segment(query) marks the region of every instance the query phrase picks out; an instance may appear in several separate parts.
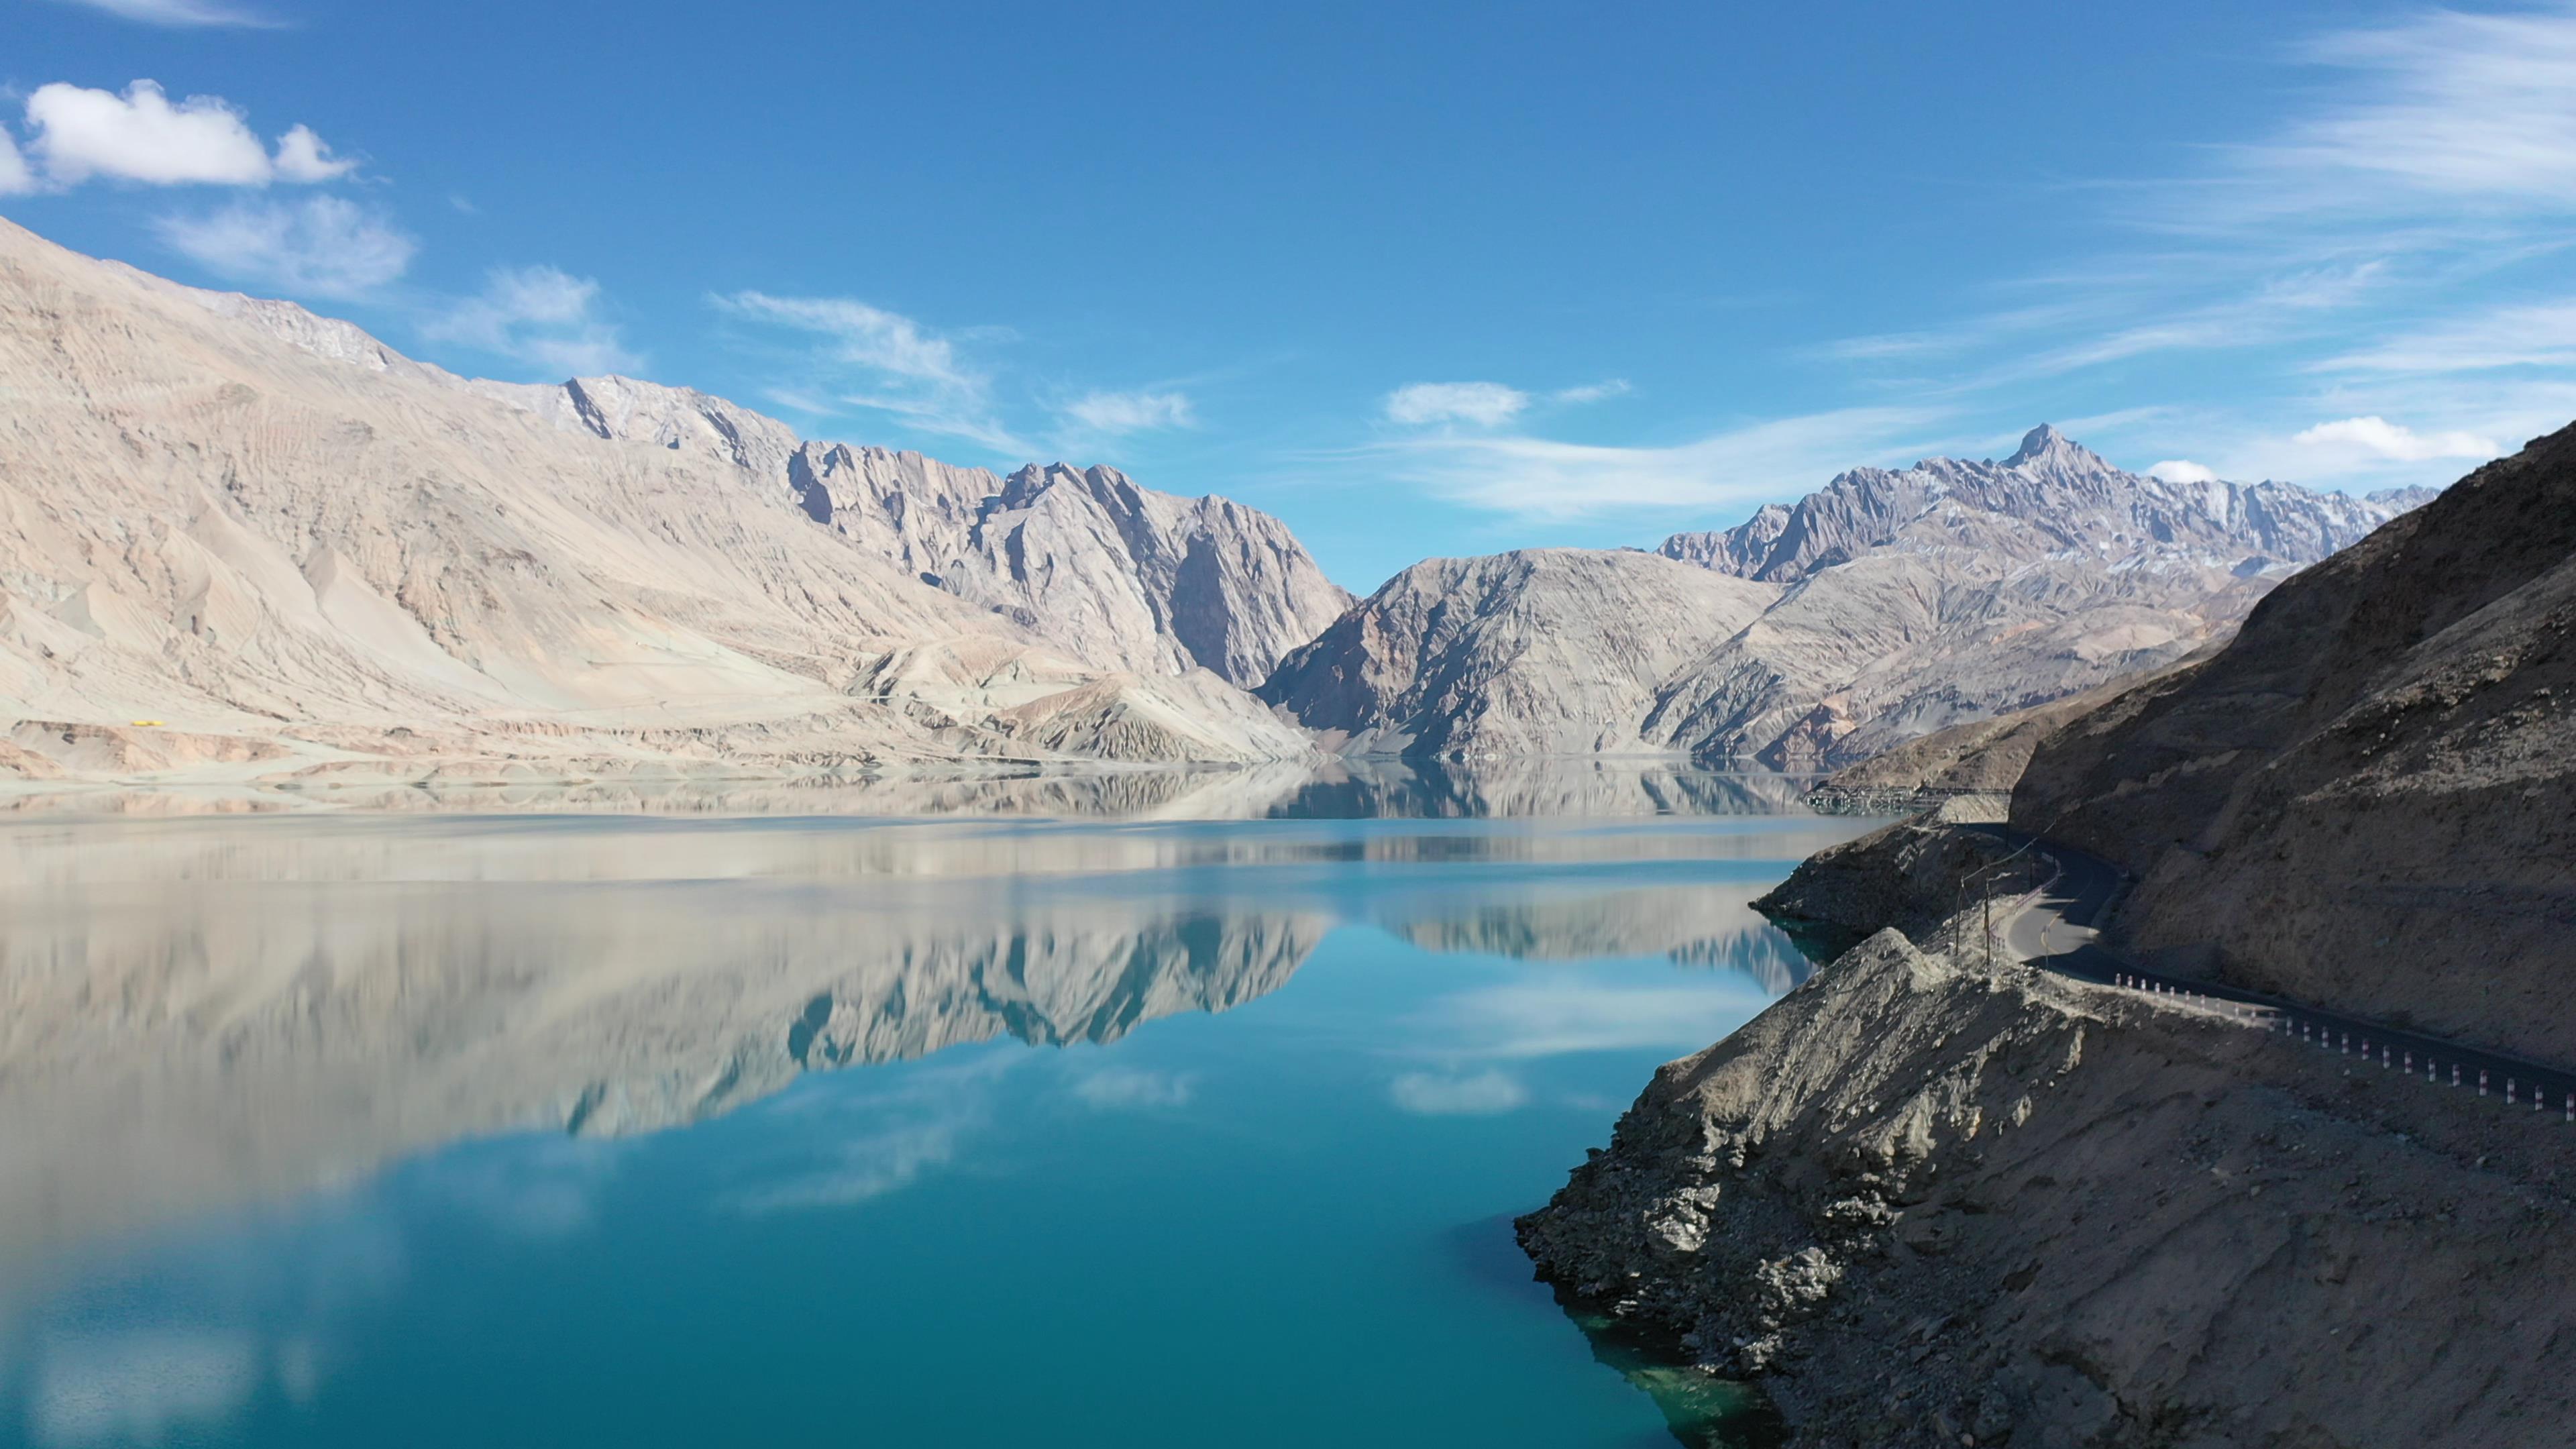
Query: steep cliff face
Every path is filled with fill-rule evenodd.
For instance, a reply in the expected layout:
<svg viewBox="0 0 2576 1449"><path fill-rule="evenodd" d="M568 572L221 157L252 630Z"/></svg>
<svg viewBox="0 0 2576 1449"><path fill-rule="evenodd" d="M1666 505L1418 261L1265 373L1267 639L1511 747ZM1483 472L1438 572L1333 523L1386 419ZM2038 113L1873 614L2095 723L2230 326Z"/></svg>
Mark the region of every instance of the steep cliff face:
<svg viewBox="0 0 2576 1449"><path fill-rule="evenodd" d="M1313 638L1352 602L1278 518L1218 496L1186 498L1141 487L1115 468L1033 464L1004 477L986 469L956 466L909 451L801 440L784 424L706 394L618 377L576 378L559 387L473 384L568 428L731 462L756 492L786 497L809 518L910 577L1008 619L1076 659L1107 669L1168 676L1203 667L1242 689L1257 686L1290 649Z"/></svg>
<svg viewBox="0 0 2576 1449"><path fill-rule="evenodd" d="M2141 878L2116 924L2129 945L2248 986L2559 1062L2576 1060L2576 1014L2566 1007L2576 970L2576 742L2576 428L2471 474L2434 502L2272 593L2214 658L2129 691L2042 742L2014 794L2013 821L2116 860Z"/></svg>
<svg viewBox="0 0 2576 1449"><path fill-rule="evenodd" d="M1176 673L1195 665L1248 689L1261 683L1286 653L1321 632L1351 603L1278 519L1220 497L1186 499L1141 488L1115 469L1031 465L1004 479L905 453L809 443L787 461L789 483L808 514L930 583L1024 624L1080 657L1143 673Z"/></svg>
<svg viewBox="0 0 2576 1449"><path fill-rule="evenodd" d="M1716 1373L1761 1376L1803 1445L1890 1449L1960 1445L2081 1446L2458 1444L2555 1447L2576 1407L2566 1367L2576 1310L2560 1287L2576 1266L2566 1129L2286 1042L2219 1016L2027 971L1953 960L1888 930L1863 943L1715 1048L1664 1067L1600 1152L1520 1232L1543 1274L1585 1303L1662 1332Z"/></svg>
<svg viewBox="0 0 2576 1449"><path fill-rule="evenodd" d="M2280 579L2429 495L2422 490L2363 500L2276 484L2179 484L2125 473L2044 426L2003 462L1935 459L1904 471L1855 470L1793 506L1768 506L1735 530L1668 539L1661 553L1719 575L1779 586L1778 597L1739 629L1710 630L1708 615L1631 614L1626 632L1654 638L1629 650L1632 663L1651 653L1664 672L1649 682L1649 707L1633 712L1626 691L1585 699L1583 679L1551 677L1513 654L1519 634L1551 631L1596 640L1603 601L1582 590L1547 589L1489 561L1454 561L1407 572L1284 666L1263 692L1315 728L1346 730L1368 747L1447 751L1495 690L1399 699L1402 690L1351 690L1346 681L1387 677L1385 638L1443 613L1490 613L1510 590L1518 631L1462 632L1445 667L1451 674L1513 679L1533 694L1559 690L1584 717L1545 732L1576 747L1752 760L1779 769L1827 769L1870 757L1932 731L2007 715L2174 662L2224 635ZM1638 565L1603 562L1598 568L1643 577Z"/></svg>
<svg viewBox="0 0 2576 1449"><path fill-rule="evenodd" d="M1340 733L1353 753L1416 753L1449 757L1646 751L1640 733L1660 683L1688 658L1747 625L1776 597L1775 589L1635 552L1528 550L1481 558L1431 560L1407 569L1286 660L1258 693L1314 729Z"/></svg>
<svg viewBox="0 0 2576 1449"><path fill-rule="evenodd" d="M838 766L975 757L1254 760L1307 754L1301 734L1174 651L1146 672L1121 655L1096 661L814 524L784 481L793 439L779 424L697 393L607 378L542 389L467 382L401 357L355 328L278 303L197 292L68 252L0 222L0 377L11 381L11 425L0 433L0 705L20 720L62 725L19 743L58 765L87 728L172 728L283 744L305 764L414 754L422 738L449 740L469 755L550 753L562 761L727 756ZM1221 585L1198 636L1245 659L1298 615L1286 606L1250 606L1241 626Z"/></svg>

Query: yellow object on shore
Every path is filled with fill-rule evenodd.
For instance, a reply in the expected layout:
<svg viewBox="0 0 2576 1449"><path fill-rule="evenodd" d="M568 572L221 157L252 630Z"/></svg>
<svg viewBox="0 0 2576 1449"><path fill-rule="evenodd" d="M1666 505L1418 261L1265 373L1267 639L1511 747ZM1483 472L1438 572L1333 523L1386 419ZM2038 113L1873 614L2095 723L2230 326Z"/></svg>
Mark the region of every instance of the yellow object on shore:
<svg viewBox="0 0 2576 1449"><path fill-rule="evenodd" d="M163 727L163 722L156 719L137 719L129 721L131 726L142 727Z"/></svg>

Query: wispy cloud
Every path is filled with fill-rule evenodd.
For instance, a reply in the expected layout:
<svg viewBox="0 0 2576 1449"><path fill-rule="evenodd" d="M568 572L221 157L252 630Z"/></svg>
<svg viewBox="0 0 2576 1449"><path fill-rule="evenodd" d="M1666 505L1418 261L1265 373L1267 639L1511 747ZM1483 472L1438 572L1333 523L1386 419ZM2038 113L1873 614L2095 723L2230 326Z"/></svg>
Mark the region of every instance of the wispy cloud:
<svg viewBox="0 0 2576 1449"><path fill-rule="evenodd" d="M1632 385L1624 378L1612 378L1597 383L1574 386L1560 389L1550 395L1550 401L1570 405L1584 405L1624 395L1632 391Z"/></svg>
<svg viewBox="0 0 2576 1449"><path fill-rule="evenodd" d="M2314 365L2314 371L2425 374L2484 371L2509 367L2576 367L2576 300L2510 306L2466 313L2433 325L2404 332L2368 347L2334 356Z"/></svg>
<svg viewBox="0 0 2576 1449"><path fill-rule="evenodd" d="M1405 439L1378 446L1396 475L1441 496L1474 507L1535 519L1566 519L1645 510L1704 511L1737 507L1816 487L1851 464L1887 458L1940 413L1920 407L1855 408L1766 421L1669 447L1621 447L1569 443L1522 435L1465 434Z"/></svg>
<svg viewBox="0 0 2576 1449"><path fill-rule="evenodd" d="M229 279L300 295L347 299L367 296L403 276L418 247L380 211L336 196L314 196L297 203L237 203L206 214L163 216L153 226L162 243Z"/></svg>
<svg viewBox="0 0 2576 1449"><path fill-rule="evenodd" d="M753 290L719 295L712 300L724 311L746 321L789 329L822 340L810 361L821 378L817 384L796 386L794 392L842 406L885 412L923 431L968 439L1001 453L1022 454L1029 450L998 420L989 373L969 362L954 337L936 332L911 318L849 298L781 297Z"/></svg>
<svg viewBox="0 0 2576 1449"><path fill-rule="evenodd" d="M173 27L241 27L272 28L281 23L253 11L211 0L59 0L142 23Z"/></svg>
<svg viewBox="0 0 2576 1449"><path fill-rule="evenodd" d="M1525 1086L1506 1072L1491 1069L1464 1077L1407 1072L1390 1082L1389 1097L1400 1110L1418 1115L1496 1115L1513 1111L1527 1104L1530 1096Z"/></svg>
<svg viewBox="0 0 2576 1449"><path fill-rule="evenodd" d="M436 340L453 342L571 376L638 371L642 361L623 345L618 329L598 315L599 285L595 279L576 277L550 266L496 269L488 274L484 290L423 323L423 334Z"/></svg>
<svg viewBox="0 0 2576 1449"><path fill-rule="evenodd" d="M2276 138L2235 151L2232 172L2217 179L2209 205L2226 217L2419 216L2437 209L2489 214L2567 216L2576 209L2576 25L2576 8L2560 3L2504 15L2431 10L2391 24L2350 29L2322 36L2305 49L2304 59L2349 74L2357 83L2350 96L2290 124Z"/></svg>
<svg viewBox="0 0 2576 1449"><path fill-rule="evenodd" d="M1749 985L1742 994L1687 988L1618 984L1586 977L1547 973L1516 982L1461 993L1444 1001L1425 1032L1467 1057L1510 1060L1613 1049L1692 1049L1724 1036L1767 1003L1763 993Z"/></svg>
<svg viewBox="0 0 2576 1449"><path fill-rule="evenodd" d="M152 80L136 80L121 94L57 82L40 86L27 99L28 152L51 185L70 187L97 177L151 185L266 186L276 182L312 184L349 175L357 163L337 156L310 128L299 124L282 134L273 153L253 132L241 110L218 96L190 96L176 103Z"/></svg>
<svg viewBox="0 0 2576 1449"><path fill-rule="evenodd" d="M906 1068L900 1086L877 1092L837 1090L771 1104L771 1114L801 1116L790 1147L796 1161L784 1170L765 1173L766 1181L727 1194L724 1200L733 1210L752 1215L853 1206L900 1190L953 1163L964 1140L988 1126L993 1114L992 1098L998 1079L1030 1058L1012 1045Z"/></svg>
<svg viewBox="0 0 2576 1449"><path fill-rule="evenodd" d="M2325 85L2293 97L2278 122L2241 144L2205 150L2203 164L2163 178L2101 178L2069 195L2096 198L2098 221L2129 233L2135 244L2100 248L2080 267L1992 284L2003 304L1936 326L1843 339L1806 354L1874 378L1885 396L1968 411L2036 385L2112 377L2133 398L2145 363L2245 355L2239 366L2283 381L2194 407L2190 385L2108 432L2142 435L2166 476L2278 477L2334 487L2444 481L2451 463L2484 457L2494 441L2545 425L2545 409L2576 380L2576 301L2562 285L2504 307L2493 301L2500 275L2562 254L2576 192L2576 5L2563 1L2495 16L2434 9L2318 35L2284 57ZM2509 369L2535 384L2511 400L2445 380Z"/></svg>
<svg viewBox="0 0 2576 1449"><path fill-rule="evenodd" d="M1190 397L1179 391L1104 392L1090 392L1059 409L1060 416L1075 429L1094 436L1122 436L1140 432L1194 427L1196 419Z"/></svg>
<svg viewBox="0 0 2576 1449"><path fill-rule="evenodd" d="M1079 1076L1073 1088L1074 1095L1086 1105L1101 1110L1172 1108L1187 1105L1195 1093L1196 1081L1192 1075L1118 1066L1106 1066Z"/></svg>
<svg viewBox="0 0 2576 1449"><path fill-rule="evenodd" d="M1489 427L1500 426L1522 413L1531 403L1527 393L1499 383L1478 381L1451 383L1414 383L1399 388L1387 395L1382 404L1383 416L1391 422L1412 427L1454 421Z"/></svg>

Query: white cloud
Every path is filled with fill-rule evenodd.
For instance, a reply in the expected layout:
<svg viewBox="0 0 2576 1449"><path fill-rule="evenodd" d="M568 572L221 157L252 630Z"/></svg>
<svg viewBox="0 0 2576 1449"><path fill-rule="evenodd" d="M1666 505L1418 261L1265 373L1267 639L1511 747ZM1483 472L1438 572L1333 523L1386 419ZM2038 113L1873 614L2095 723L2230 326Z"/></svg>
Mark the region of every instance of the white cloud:
<svg viewBox="0 0 2576 1449"><path fill-rule="evenodd" d="M127 19L150 24L178 27L269 27L277 23L257 14L211 0L65 0Z"/></svg>
<svg viewBox="0 0 2576 1449"><path fill-rule="evenodd" d="M1409 426L1462 420L1484 426L1500 426L1525 410L1531 400L1525 392L1494 382L1466 382L1462 383L1416 383L1399 388L1384 398L1383 415L1390 421Z"/></svg>
<svg viewBox="0 0 2576 1449"><path fill-rule="evenodd" d="M1151 430L1192 427L1196 422L1190 398L1179 392L1104 392L1094 391L1059 410L1064 417L1083 430L1095 434L1118 435Z"/></svg>
<svg viewBox="0 0 2576 1449"><path fill-rule="evenodd" d="M192 96L174 106L155 81L136 80L123 95L56 82L39 87L26 101L25 116L33 135L31 146L52 181L71 186L96 175L160 184L192 183L259 185L271 180L272 160L238 111L218 97Z"/></svg>
<svg viewBox="0 0 2576 1449"><path fill-rule="evenodd" d="M2153 464L2145 471L2150 476L2164 479L2170 482L2205 483L2218 481L2218 475L2207 466L2187 460L2165 460Z"/></svg>
<svg viewBox="0 0 2576 1449"><path fill-rule="evenodd" d="M163 243L231 280L279 289L290 294L343 298L363 296L401 277L416 250L416 243L378 213L336 196L315 196L298 203L238 203L202 216L164 216L153 224Z"/></svg>
<svg viewBox="0 0 2576 1449"><path fill-rule="evenodd" d="M1390 1097L1401 1110L1420 1115L1493 1115L1515 1111L1530 1100L1526 1088L1513 1077L1496 1069L1469 1076L1439 1076L1414 1072L1397 1077L1390 1085Z"/></svg>
<svg viewBox="0 0 2576 1449"><path fill-rule="evenodd" d="M995 417L989 377L966 361L954 339L934 332L912 319L853 299L780 297L754 290L714 297L716 304L737 317L796 330L826 339L814 363L834 378L826 388L800 387L800 394L830 391L839 404L886 412L926 431L967 438L1008 454L1028 451ZM847 390L851 373L855 373L856 390Z"/></svg>
<svg viewBox="0 0 2576 1449"><path fill-rule="evenodd" d="M251 130L240 110L217 96L192 96L174 104L155 81L134 80L123 94L53 82L40 87L26 100L25 117L32 136L27 147L53 185L72 186L97 177L160 185L195 184L264 186L273 182L314 183L345 176L356 163L331 156L330 149L310 128L298 124L281 137L274 157Z"/></svg>
<svg viewBox="0 0 2576 1449"><path fill-rule="evenodd" d="M328 146L309 127L299 124L280 137L273 165L276 178L288 182L309 184L334 180L356 169L357 161L333 156Z"/></svg>
<svg viewBox="0 0 2576 1449"><path fill-rule="evenodd" d="M610 1140L551 1137L526 1137L484 1151L436 1158L423 1168L419 1184L505 1233L528 1239L560 1238L587 1227L594 1220L597 1200L620 1168L624 1145Z"/></svg>
<svg viewBox="0 0 2576 1449"><path fill-rule="evenodd" d="M1004 1046L914 1069L893 1089L872 1094L850 1091L791 1098L771 1104L768 1110L822 1120L801 1122L792 1136L793 1151L802 1161L764 1183L727 1194L724 1201L736 1211L752 1214L853 1206L898 1191L954 1162L963 1143L989 1126L998 1079L1031 1058ZM854 1126L846 1135L836 1134L831 1125L843 1120Z"/></svg>
<svg viewBox="0 0 2576 1449"><path fill-rule="evenodd" d="M1724 1036L1767 1004L1767 997L1748 982L1741 993L1689 987L1626 986L1580 977L1535 975L1524 982L1465 992L1445 1002L1437 1029L1464 1051L1489 1059L1523 1059L1569 1053L1619 1049L1691 1049Z"/></svg>
<svg viewBox="0 0 2576 1449"><path fill-rule="evenodd" d="M30 167L11 136L4 130L0 130L0 195L22 194L34 189L35 179Z"/></svg>
<svg viewBox="0 0 2576 1449"><path fill-rule="evenodd" d="M1130 1108L1178 1107L1188 1104L1195 1092L1195 1079L1191 1076L1124 1067L1104 1067L1078 1079L1073 1093L1088 1106L1103 1110Z"/></svg>
<svg viewBox="0 0 2576 1449"><path fill-rule="evenodd" d="M1893 446L1903 434L1929 421L1933 414L1910 408L1855 408L1765 422L1672 447L1634 448L1573 444L1526 436L1438 436L1380 445L1395 456L1398 475L1444 497L1478 508L1539 519L1561 519L1626 510L1710 510L1740 506L1810 490L1853 463L1894 456Z"/></svg>
<svg viewBox="0 0 2576 1449"><path fill-rule="evenodd" d="M595 315L600 286L594 279L576 277L550 266L495 269L487 275L485 290L424 325L424 334L438 340L455 342L574 377L639 370L640 359L624 347L616 327Z"/></svg>
<svg viewBox="0 0 2576 1449"><path fill-rule="evenodd" d="M2384 340L2366 349L2331 358L2315 366L2314 371L2420 374L2483 371L2508 367L2563 367L2576 363L2576 301L2509 306L2476 313Z"/></svg>
<svg viewBox="0 0 2576 1449"><path fill-rule="evenodd" d="M2436 410L2422 390L2443 374L2512 368L2565 374L2576 367L2576 297L2542 295L2506 309L2492 303L2507 269L2556 263L2576 206L2576 5L2559 0L2498 15L2423 8L2327 33L2291 57L2307 71L2283 122L2178 177L2098 183L2107 216L2149 240L2067 270L2012 281L1991 310L1945 327L1847 339L1807 353L1823 363L1881 360L1914 400L1952 400L2023 387L2085 369L2124 368L2101 385L2135 388L2138 358L2200 358L2278 348L2287 360L2246 355L2236 366L2257 378L2287 372L2346 374L2348 385L2319 394L2283 389L2196 411L2196 450L2223 476L2377 483L2431 478L2424 448L2468 458L2470 443L2509 436L2492 417L2521 411L2483 402L2441 411L2466 433L2437 440L2327 436L2305 445L2290 436L2314 419ZM2368 374L2414 379L2411 394L2362 391Z"/></svg>
<svg viewBox="0 0 2576 1449"><path fill-rule="evenodd" d="M732 1201L739 1210L755 1214L792 1210L851 1206L892 1193L919 1180L927 1172L954 1160L961 1124L951 1120L899 1126L847 1139L837 1145L835 1165L773 1187L740 1194Z"/></svg>
<svg viewBox="0 0 2576 1449"><path fill-rule="evenodd" d="M1598 383L1564 388L1551 395L1552 401L1563 404L1576 405L1587 404L1626 394L1633 390L1628 380L1613 378Z"/></svg>
<svg viewBox="0 0 2576 1449"><path fill-rule="evenodd" d="M2320 424L2297 433L2292 441L2303 445L2359 452L2395 462L2414 462L2438 459L2468 459L2481 461L2499 456L2502 451L2493 440L2460 430L2421 435L2376 415L2356 417Z"/></svg>

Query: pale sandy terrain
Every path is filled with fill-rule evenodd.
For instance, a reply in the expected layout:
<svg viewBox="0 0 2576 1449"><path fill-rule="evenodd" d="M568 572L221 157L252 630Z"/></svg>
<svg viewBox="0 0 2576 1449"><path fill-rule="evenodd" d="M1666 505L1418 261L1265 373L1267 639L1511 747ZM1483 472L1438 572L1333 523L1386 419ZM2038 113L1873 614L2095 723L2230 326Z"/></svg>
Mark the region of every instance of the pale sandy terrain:
<svg viewBox="0 0 2576 1449"><path fill-rule="evenodd" d="M685 446L655 429L684 411L711 432L717 401L641 384L543 389L468 382L402 358L356 329L279 304L196 292L69 252L0 222L0 622L0 771L28 780L145 776L213 782L369 773L399 780L495 763L580 779L696 761L794 774L961 761L1247 762L1309 757L1309 741L1171 640L1176 589L1198 638L1231 669L1340 603L1290 539L1265 534L1280 598L1240 598L1272 575L1212 577L1188 561L1229 527L1276 528L1256 515L1126 490L1134 508L1173 513L1174 539L1117 619L1000 608L989 588L966 598L810 514L786 478L776 424L731 409L729 446ZM1124 555L1085 559L1085 599L1117 598ZM1028 503L1062 513L1085 489L1039 487Z"/></svg>

